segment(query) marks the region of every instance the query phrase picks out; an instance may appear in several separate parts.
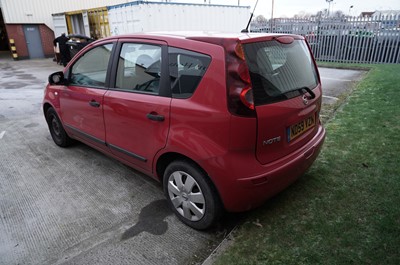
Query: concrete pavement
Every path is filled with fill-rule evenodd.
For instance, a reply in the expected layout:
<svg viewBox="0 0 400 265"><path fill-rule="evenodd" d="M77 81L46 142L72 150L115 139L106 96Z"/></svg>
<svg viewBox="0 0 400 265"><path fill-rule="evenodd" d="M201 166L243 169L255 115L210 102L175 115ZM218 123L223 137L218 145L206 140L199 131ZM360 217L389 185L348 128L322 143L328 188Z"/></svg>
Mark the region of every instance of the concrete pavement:
<svg viewBox="0 0 400 265"><path fill-rule="evenodd" d="M228 220L222 221L218 229L205 232L196 231L184 225L167 208L161 185L138 172L82 144L77 144L69 148L60 148L53 143L47 128L41 109L43 90L49 74L63 69L49 59L17 61L1 58L0 66L0 264L200 264L230 230L232 223ZM337 70L344 75L321 69L326 97L338 97L337 91L348 85L362 74L347 75L347 71ZM238 216L229 216L234 224ZM340 80L330 80L331 76Z"/></svg>
<svg viewBox="0 0 400 265"><path fill-rule="evenodd" d="M353 86L357 82L361 80L364 76L366 72L358 70L348 70L329 68L319 68L319 69L323 91L323 104L334 104L342 94L347 93Z"/></svg>
<svg viewBox="0 0 400 265"><path fill-rule="evenodd" d="M161 185L138 172L82 144L65 149L57 147L52 141L41 110L43 91L49 74L62 69L50 59L17 61L0 60L0 231L0 264L187 264L199 262L208 255L210 246L218 244L222 238L214 234L222 235L225 229L203 232L196 231L184 225L168 210Z"/></svg>

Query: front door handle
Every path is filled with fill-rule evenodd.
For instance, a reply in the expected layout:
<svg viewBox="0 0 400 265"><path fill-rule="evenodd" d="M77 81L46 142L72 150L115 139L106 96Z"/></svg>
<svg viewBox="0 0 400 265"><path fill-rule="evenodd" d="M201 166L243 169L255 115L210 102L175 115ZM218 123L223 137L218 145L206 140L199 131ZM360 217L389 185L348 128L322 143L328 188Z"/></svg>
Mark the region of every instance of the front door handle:
<svg viewBox="0 0 400 265"><path fill-rule="evenodd" d="M93 107L98 107L96 108L100 107L100 103L94 100L93 100L89 102L89 105Z"/></svg>
<svg viewBox="0 0 400 265"><path fill-rule="evenodd" d="M146 116L148 119L156 121L164 121L165 118L163 117L165 116L159 115L156 113L151 112L153 113L148 113Z"/></svg>

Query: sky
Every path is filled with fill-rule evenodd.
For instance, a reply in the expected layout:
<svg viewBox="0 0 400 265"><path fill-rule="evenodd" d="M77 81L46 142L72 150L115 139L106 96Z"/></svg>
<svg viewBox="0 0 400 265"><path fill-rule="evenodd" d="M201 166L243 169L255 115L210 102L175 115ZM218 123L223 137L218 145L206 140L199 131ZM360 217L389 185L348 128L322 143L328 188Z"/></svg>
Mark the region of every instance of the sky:
<svg viewBox="0 0 400 265"><path fill-rule="evenodd" d="M339 10L343 11L347 15L350 11L350 15L357 16L362 12L366 12L378 10L400 10L400 0L333 0L330 5L330 12L332 13ZM298 14L302 11L313 14L324 9L328 9L329 5L325 0L274 0L274 17L291 17L296 14ZM251 13L257 0L206 0L207 3L223 5L238 5L239 2L241 6L251 6ZM254 15L262 15L267 18L271 18L272 0L259 0ZM203 3L206 1L204 0L170 0L170 2Z"/></svg>

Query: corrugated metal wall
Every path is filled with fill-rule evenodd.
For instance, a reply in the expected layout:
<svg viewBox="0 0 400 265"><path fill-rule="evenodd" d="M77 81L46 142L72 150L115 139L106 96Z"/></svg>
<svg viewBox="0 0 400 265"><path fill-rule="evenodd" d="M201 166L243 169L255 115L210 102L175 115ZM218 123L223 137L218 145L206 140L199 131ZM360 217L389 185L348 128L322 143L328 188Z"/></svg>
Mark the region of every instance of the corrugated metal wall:
<svg viewBox="0 0 400 265"><path fill-rule="evenodd" d="M249 7L228 6L214 5L204 5L169 3L153 3L130 4L108 7L110 29L112 35L124 34L137 32L160 31L209 31L232 32L239 32L246 27L250 15L250 11Z"/></svg>
<svg viewBox="0 0 400 265"><path fill-rule="evenodd" d="M25 24L44 23L49 27L54 30L52 18L51 14L60 13L83 9L90 9L109 5L113 5L130 2L129 0L92 0L88 1L78 0L1 0L2 11L4 15L5 24Z"/></svg>

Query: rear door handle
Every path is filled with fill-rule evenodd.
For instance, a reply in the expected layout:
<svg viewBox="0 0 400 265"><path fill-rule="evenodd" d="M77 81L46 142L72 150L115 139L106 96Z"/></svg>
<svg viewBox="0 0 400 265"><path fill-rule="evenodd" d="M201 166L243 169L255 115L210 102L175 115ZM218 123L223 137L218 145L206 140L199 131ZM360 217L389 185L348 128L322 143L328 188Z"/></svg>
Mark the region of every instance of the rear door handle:
<svg viewBox="0 0 400 265"><path fill-rule="evenodd" d="M165 117L164 119L164 116L156 114L157 113L148 113L146 116L148 119L156 121L164 121Z"/></svg>
<svg viewBox="0 0 400 265"><path fill-rule="evenodd" d="M89 105L93 107L100 107L100 103L94 100L93 100L89 102Z"/></svg>

